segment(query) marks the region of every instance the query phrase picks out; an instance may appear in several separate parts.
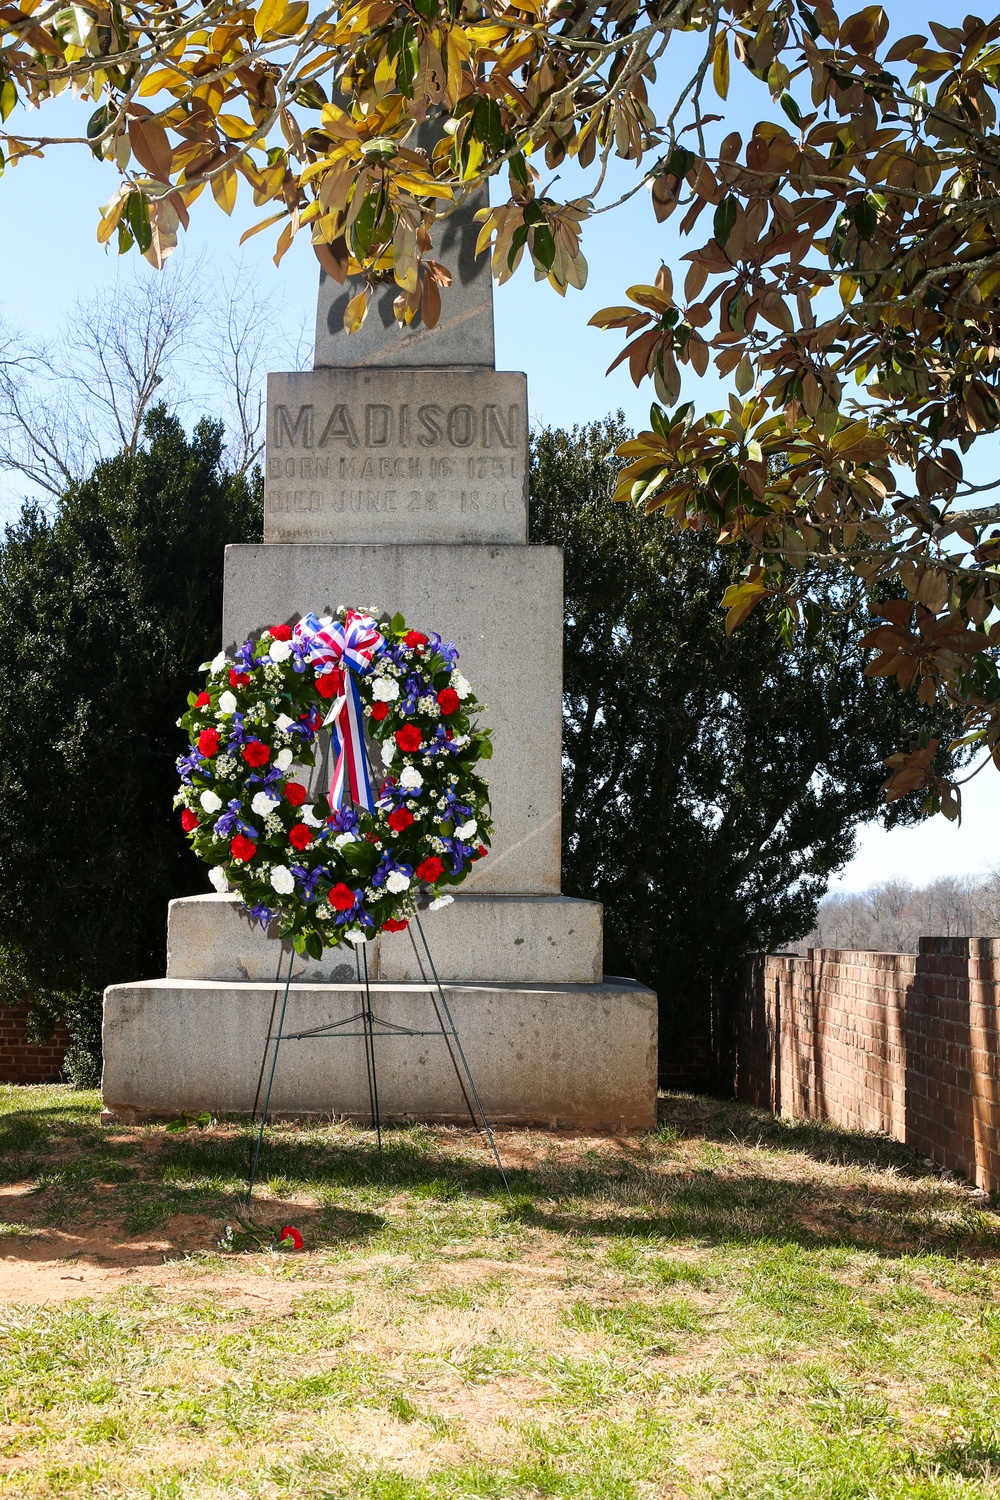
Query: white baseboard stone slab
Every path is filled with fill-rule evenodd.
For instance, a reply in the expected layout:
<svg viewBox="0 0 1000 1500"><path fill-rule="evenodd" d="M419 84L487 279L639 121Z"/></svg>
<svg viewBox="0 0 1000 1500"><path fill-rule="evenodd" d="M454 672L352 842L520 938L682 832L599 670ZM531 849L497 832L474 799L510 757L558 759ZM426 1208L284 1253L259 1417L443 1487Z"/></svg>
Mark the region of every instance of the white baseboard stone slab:
<svg viewBox="0 0 1000 1500"><path fill-rule="evenodd" d="M437 975L444 981L487 981L594 985L602 979L602 909L599 903L562 897L472 895L460 893L451 906L436 912L423 912L421 919ZM172 901L168 915L167 978L258 982L285 981L289 959L276 934L252 925L238 897L212 893ZM375 979L411 983L430 982L433 975L415 925L411 924L416 946L409 933L382 933L368 948L369 975ZM295 955L292 973L294 982L353 981L357 976L353 951L342 946L326 950L321 960Z"/></svg>
<svg viewBox="0 0 1000 1500"><path fill-rule="evenodd" d="M296 619L311 610L320 615L349 604L402 613L415 628L435 630L459 646L462 670L487 708L481 722L493 730L494 757L482 767L490 788L495 834L490 856L473 866L462 891L559 895L561 866L562 624L562 551L548 546L338 546L265 544L233 545L226 549L222 641L229 650L269 623Z"/></svg>
<svg viewBox="0 0 1000 1500"><path fill-rule="evenodd" d="M601 1132L653 1129L656 1121L656 1000L653 992L625 979L587 986L506 986L493 982L444 990L490 1123ZM236 984L167 978L111 987L105 993L103 1094L106 1116L123 1122L178 1117L183 1110L246 1114L254 1107L267 1035L282 989L272 984ZM366 1121L369 1117L368 1086L363 1037L354 1034L337 1040L286 1040L280 1049L271 1099L271 1117L337 1116ZM468 1123L467 1113L444 1040L436 1035L375 1037L380 1107L383 1121ZM363 1004L363 989L356 984L292 984L285 1021L285 1036L351 1017ZM431 985L372 985L373 1011L391 1024L429 1031L436 1027Z"/></svg>
<svg viewBox="0 0 1000 1500"><path fill-rule="evenodd" d="M358 543L411 542L527 544L528 431L526 377L521 373L480 369L436 371L430 381L426 371L323 368L305 372L275 373L268 376L264 512L264 541Z"/></svg>

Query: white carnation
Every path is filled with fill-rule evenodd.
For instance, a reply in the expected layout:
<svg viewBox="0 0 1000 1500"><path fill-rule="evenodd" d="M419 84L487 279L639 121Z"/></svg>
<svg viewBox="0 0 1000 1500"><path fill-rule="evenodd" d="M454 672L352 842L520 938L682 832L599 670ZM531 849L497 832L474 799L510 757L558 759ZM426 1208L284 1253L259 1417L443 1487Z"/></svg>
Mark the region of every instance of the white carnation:
<svg viewBox="0 0 1000 1500"><path fill-rule="evenodd" d="M460 672L456 672L452 677L452 686L459 699L463 700L469 696L472 690L471 685L468 681Z"/></svg>
<svg viewBox="0 0 1000 1500"><path fill-rule="evenodd" d="M392 678L381 677L374 680L372 688L373 697L376 701L389 702L397 700L399 696L399 686L397 681Z"/></svg>
<svg viewBox="0 0 1000 1500"><path fill-rule="evenodd" d="M271 870L270 882L275 891L281 895L289 895L294 891L295 883L291 870L287 867L282 865L277 865Z"/></svg>
<svg viewBox="0 0 1000 1500"><path fill-rule="evenodd" d="M422 787L423 783L423 778L419 771L413 767L406 767L401 774L400 779L400 784L403 788L410 789L418 789Z"/></svg>
<svg viewBox="0 0 1000 1500"><path fill-rule="evenodd" d="M343 937L349 942L356 945L366 942L366 933L360 929L354 928L344 932Z"/></svg>
<svg viewBox="0 0 1000 1500"><path fill-rule="evenodd" d="M254 796L251 803L252 811L262 817L267 817L279 804L278 799L272 799L265 791L258 791Z"/></svg>
<svg viewBox="0 0 1000 1500"><path fill-rule="evenodd" d="M334 849L339 851L349 844L357 841L358 836L354 833L341 833L334 839L333 844Z"/></svg>
<svg viewBox="0 0 1000 1500"><path fill-rule="evenodd" d="M473 838L477 831L477 823L475 819L471 819L455 829L455 835L459 840L467 841Z"/></svg>
<svg viewBox="0 0 1000 1500"><path fill-rule="evenodd" d="M386 880L386 886L390 892L397 894L409 888L411 883L410 878L397 869L389 873Z"/></svg>
<svg viewBox="0 0 1000 1500"><path fill-rule="evenodd" d="M268 650L268 654L272 662L280 663L288 659L291 654L291 647L289 643L285 641L275 640L270 643Z"/></svg>
<svg viewBox="0 0 1000 1500"><path fill-rule="evenodd" d="M294 757L291 749L287 747L279 751L274 762L278 769L286 772L293 762Z"/></svg>
<svg viewBox="0 0 1000 1500"><path fill-rule="evenodd" d="M388 739L381 744L381 758L384 765L389 766L395 757L396 751L396 745L394 740Z"/></svg>
<svg viewBox="0 0 1000 1500"><path fill-rule="evenodd" d="M222 800L213 790L206 790L202 792L199 800L203 809L210 814L218 811L222 806Z"/></svg>
<svg viewBox="0 0 1000 1500"><path fill-rule="evenodd" d="M238 706L236 697L232 692L227 690L220 695L218 708L223 715L230 716L236 712Z"/></svg>
<svg viewBox="0 0 1000 1500"><path fill-rule="evenodd" d="M450 895L442 895L437 897L429 903L428 909L433 911L439 910L453 903L455 898Z"/></svg>
<svg viewBox="0 0 1000 1500"><path fill-rule="evenodd" d="M209 871L209 880L217 892L222 893L226 893L229 889L229 885L225 873L221 866L212 866Z"/></svg>
<svg viewBox="0 0 1000 1500"><path fill-rule="evenodd" d="M316 817L314 807L305 805L300 810L301 821L311 828L318 828L324 825L324 819Z"/></svg>
<svg viewBox="0 0 1000 1500"><path fill-rule="evenodd" d="M219 671L225 666L227 659L226 653L222 651L210 662L210 671L214 673Z"/></svg>
<svg viewBox="0 0 1000 1500"><path fill-rule="evenodd" d="M295 721L291 717L283 713L276 718L275 723L276 727L279 731L286 732L294 725Z"/></svg>

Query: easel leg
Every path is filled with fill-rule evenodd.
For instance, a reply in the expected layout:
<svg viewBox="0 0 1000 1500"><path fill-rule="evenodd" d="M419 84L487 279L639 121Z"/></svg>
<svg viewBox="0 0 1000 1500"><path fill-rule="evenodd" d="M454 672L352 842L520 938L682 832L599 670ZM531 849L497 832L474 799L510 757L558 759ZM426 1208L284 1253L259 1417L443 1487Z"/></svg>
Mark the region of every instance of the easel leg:
<svg viewBox="0 0 1000 1500"><path fill-rule="evenodd" d="M513 1197L502 1164L492 1131L484 1110L456 1028L427 941L418 912L414 917L447 1021L454 1038L463 1069L471 1091L508 1197Z"/></svg>
<svg viewBox="0 0 1000 1500"><path fill-rule="evenodd" d="M269 1104L287 1005L295 953L294 946L290 951L288 968L277 1033L274 1039L274 1048L268 1082L256 1145L252 1161L245 1204L246 1210L249 1211L253 1189L259 1162L264 1131L266 1124ZM270 1042L270 1025L268 1031L268 1039Z"/></svg>
<svg viewBox="0 0 1000 1500"><path fill-rule="evenodd" d="M360 959L356 948L356 963L360 980L361 974L361 961L363 959L365 996L364 1009L364 1027L371 1119L372 1124L376 1130L378 1150L382 1151L382 1144L374 1039L374 1019L372 1009L369 976L367 960L367 945L358 945L361 950Z"/></svg>

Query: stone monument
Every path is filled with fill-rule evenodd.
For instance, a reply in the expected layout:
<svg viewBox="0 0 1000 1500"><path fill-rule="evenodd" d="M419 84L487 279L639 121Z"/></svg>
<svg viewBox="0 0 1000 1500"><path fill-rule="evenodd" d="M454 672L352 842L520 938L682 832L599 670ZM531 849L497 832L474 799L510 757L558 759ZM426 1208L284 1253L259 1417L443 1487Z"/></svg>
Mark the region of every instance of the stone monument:
<svg viewBox="0 0 1000 1500"><path fill-rule="evenodd" d="M562 556L555 547L528 545L526 377L494 368L492 287L487 258L476 261L471 207L446 222L442 260L455 250L439 328L397 330L391 317L392 286L377 298L360 333L347 337L341 323L349 290L321 278L314 370L271 375L268 379L264 543L227 548L222 638L228 650L267 624L348 604L402 613L411 624L455 640L494 733L494 759L486 766L496 827L490 856L475 865L450 908L423 916L424 929L487 1114L496 1123L604 1130L650 1128L656 1119L656 996L632 981L602 976L602 907L560 895ZM104 1103L110 1118L176 1117L181 1110L250 1111L288 960L277 938L252 927L236 896L205 894L169 904L167 977L108 988L104 1011ZM332 1114L368 1119L369 1099L363 1039L283 1041L270 1106L277 1115ZM468 1119L444 1041L431 1035L376 1038L382 1119L443 1121ZM354 1015L361 995L354 954L340 947L294 961L285 1033L309 1030ZM406 932L380 935L368 948L374 1010L390 1023L416 1030L428 1027L433 985Z"/></svg>

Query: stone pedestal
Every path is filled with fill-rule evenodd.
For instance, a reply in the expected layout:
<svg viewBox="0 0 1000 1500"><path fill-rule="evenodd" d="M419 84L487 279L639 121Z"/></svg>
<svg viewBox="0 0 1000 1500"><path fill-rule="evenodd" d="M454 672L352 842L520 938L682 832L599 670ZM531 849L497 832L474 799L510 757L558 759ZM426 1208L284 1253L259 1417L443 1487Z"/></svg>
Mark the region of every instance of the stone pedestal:
<svg viewBox="0 0 1000 1500"><path fill-rule="evenodd" d="M270 623L350 605L403 614L412 625L454 640L493 731L495 757L486 768L496 832L489 857L475 865L452 906L421 919L487 1114L499 1123L616 1131L653 1127L656 1115L656 997L632 981L603 978L601 906L560 896L562 561L558 548L527 546L527 402L524 376L494 371L489 270L465 257L457 301L441 315L450 368L418 366L429 331L394 343L381 322L356 345L337 326L338 297L323 283L315 371L269 377L264 544L227 548L222 641L228 650ZM287 974L288 950L249 922L236 897L205 895L170 904L167 977L105 992L105 1108L117 1118L174 1117L183 1110L241 1111L253 1108L269 1026ZM281 1115L324 1114L369 1117L364 1043L357 1027L337 1039L282 1043L272 1103ZM464 1120L469 1117L441 1034L377 1037L379 1097L386 1119ZM436 1028L435 990L422 948L405 933L381 935L367 950L375 1010L384 1021L420 1032ZM354 952L341 947L294 962L285 1032L307 1031L356 1014L361 998Z"/></svg>

